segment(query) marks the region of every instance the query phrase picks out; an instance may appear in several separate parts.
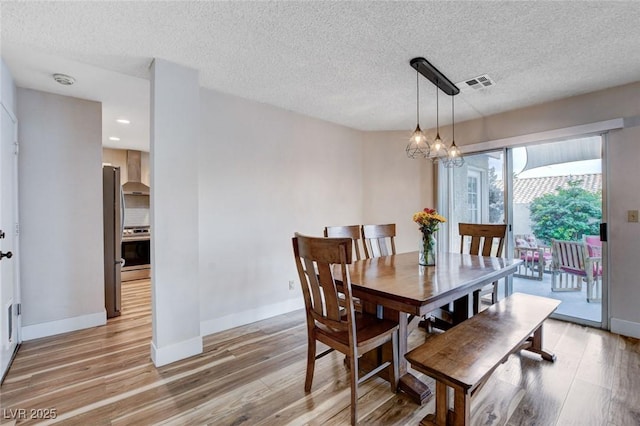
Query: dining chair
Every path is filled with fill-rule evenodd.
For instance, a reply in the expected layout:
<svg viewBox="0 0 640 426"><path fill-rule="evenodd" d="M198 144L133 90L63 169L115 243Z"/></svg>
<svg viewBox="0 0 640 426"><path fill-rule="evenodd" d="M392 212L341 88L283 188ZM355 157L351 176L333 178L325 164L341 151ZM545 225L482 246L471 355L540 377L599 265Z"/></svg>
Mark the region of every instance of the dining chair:
<svg viewBox="0 0 640 426"><path fill-rule="evenodd" d="M307 326L308 346L305 391L310 393L316 360L335 350L344 354L348 357L351 392L351 424L357 424L358 385L384 369L388 368L391 390L395 393L398 383L398 323L365 313L358 313L354 311L350 279L347 266L352 261L352 240L348 238L318 238L306 236L296 233L292 241L295 261L304 296ZM361 355L379 347L388 342L392 344L392 360L385 362L360 378L358 363ZM329 350L316 355L316 340L328 346ZM341 307L338 298L338 292L343 292L346 302L345 307ZM340 272L341 282L335 279L335 272Z"/></svg>
<svg viewBox="0 0 640 426"><path fill-rule="evenodd" d="M503 251L506 232L506 224L483 224L459 223L460 247L460 253L484 256L492 256L501 257ZM446 330L450 328L463 318L468 317L466 310L458 317L450 304L436 309L430 313L431 320L421 322L420 325L424 327L429 331L434 327L442 330ZM481 298L486 295L491 294L491 305L497 301L497 297L498 281L486 286L479 290L474 291L473 296L472 305L473 315L477 314L480 310Z"/></svg>
<svg viewBox="0 0 640 426"><path fill-rule="evenodd" d="M353 241L353 252L355 255L356 260L361 260L361 252L360 248L361 234L361 229L360 225L352 225L348 226L328 226L324 228L324 237L340 237L351 238Z"/></svg>
<svg viewBox="0 0 640 426"><path fill-rule="evenodd" d="M386 256L390 254L396 255L395 241L396 231L396 224L384 224L382 225L362 225L362 236L364 245L365 255L366 259L377 257ZM391 250L389 253L387 242L388 240Z"/></svg>
<svg viewBox="0 0 640 426"><path fill-rule="evenodd" d="M507 226L506 224L483 224L459 223L459 234L461 238L460 247L460 253L466 253L474 255L502 257ZM481 297L487 294L491 294L491 303L494 304L497 300L498 281L497 281L473 293L473 314L479 313Z"/></svg>

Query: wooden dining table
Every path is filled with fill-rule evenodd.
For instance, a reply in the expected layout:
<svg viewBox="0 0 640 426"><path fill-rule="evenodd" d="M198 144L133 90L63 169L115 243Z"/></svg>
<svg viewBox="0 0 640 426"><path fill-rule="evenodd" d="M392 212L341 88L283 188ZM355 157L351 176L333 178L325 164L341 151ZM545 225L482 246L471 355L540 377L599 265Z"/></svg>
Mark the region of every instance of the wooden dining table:
<svg viewBox="0 0 640 426"><path fill-rule="evenodd" d="M400 389L420 404L430 398L431 392L427 385L407 370L407 362L404 356L407 351L407 344L412 322L416 322L423 316L442 306L453 302L455 320L460 321L469 317L472 311L473 293L485 286L515 272L522 260L451 253L438 254L436 266L421 266L418 262L418 252L405 253L356 261L349 265L349 270L353 295L361 300L365 310L380 313L380 307L385 318L392 319L399 322L399 355Z"/></svg>

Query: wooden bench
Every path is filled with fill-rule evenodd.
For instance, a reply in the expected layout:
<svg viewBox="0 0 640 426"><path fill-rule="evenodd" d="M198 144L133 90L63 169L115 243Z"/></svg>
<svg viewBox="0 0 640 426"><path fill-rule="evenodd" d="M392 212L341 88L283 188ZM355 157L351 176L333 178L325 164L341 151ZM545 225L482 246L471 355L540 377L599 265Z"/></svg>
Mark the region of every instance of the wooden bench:
<svg viewBox="0 0 640 426"><path fill-rule="evenodd" d="M421 421L420 425L470 425L470 398L481 387L500 364L506 362L509 355L523 349L539 354L546 360L554 362L556 356L542 349L543 330L542 324L555 310L561 302L553 299L519 293L515 293L505 299L443 333L434 337L405 355L412 367L436 380L436 412L427 416ZM453 411L449 410L448 386L454 389L454 400Z"/></svg>

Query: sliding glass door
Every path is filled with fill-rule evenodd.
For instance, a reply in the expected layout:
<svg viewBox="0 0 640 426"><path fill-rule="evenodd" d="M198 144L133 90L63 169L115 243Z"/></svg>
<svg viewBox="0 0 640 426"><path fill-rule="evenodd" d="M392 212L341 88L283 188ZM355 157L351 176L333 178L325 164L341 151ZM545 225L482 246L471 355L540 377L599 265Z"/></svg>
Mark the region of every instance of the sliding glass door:
<svg viewBox="0 0 640 426"><path fill-rule="evenodd" d="M513 159L514 172L512 176L513 196L511 200L514 256L523 260L523 265L513 279L513 291L522 292L556 299L562 302L556 311L556 316L572 321L597 326L602 324L603 300L606 272L604 243L600 237L600 224L604 222L602 155L602 136L591 136L556 142L533 144L508 150Z"/></svg>
<svg viewBox="0 0 640 426"><path fill-rule="evenodd" d="M555 315L560 318L595 326L602 326L603 302L606 298L606 242L599 237L600 224L605 222L604 191L602 167L603 140L601 136L592 136L556 142L535 144L465 155L465 164L459 168L448 169L439 165L438 209L449 221L442 227L439 235L441 251L460 252L458 223L507 223L509 227L503 256L523 259L523 264L514 276L501 286L506 286L507 290L498 292L501 296L516 291L558 299L562 302ZM576 252L578 270L570 264L564 264L567 247Z"/></svg>

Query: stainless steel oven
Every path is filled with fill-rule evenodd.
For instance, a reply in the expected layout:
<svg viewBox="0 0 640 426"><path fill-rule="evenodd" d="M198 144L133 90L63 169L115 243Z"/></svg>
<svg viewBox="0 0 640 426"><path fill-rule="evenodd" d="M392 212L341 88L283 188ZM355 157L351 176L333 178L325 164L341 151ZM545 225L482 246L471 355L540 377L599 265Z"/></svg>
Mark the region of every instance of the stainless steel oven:
<svg viewBox="0 0 640 426"><path fill-rule="evenodd" d="M125 228L122 240L122 257L123 261L122 274L122 281L128 281L138 279L149 278L151 266L150 245L150 235L149 228Z"/></svg>

